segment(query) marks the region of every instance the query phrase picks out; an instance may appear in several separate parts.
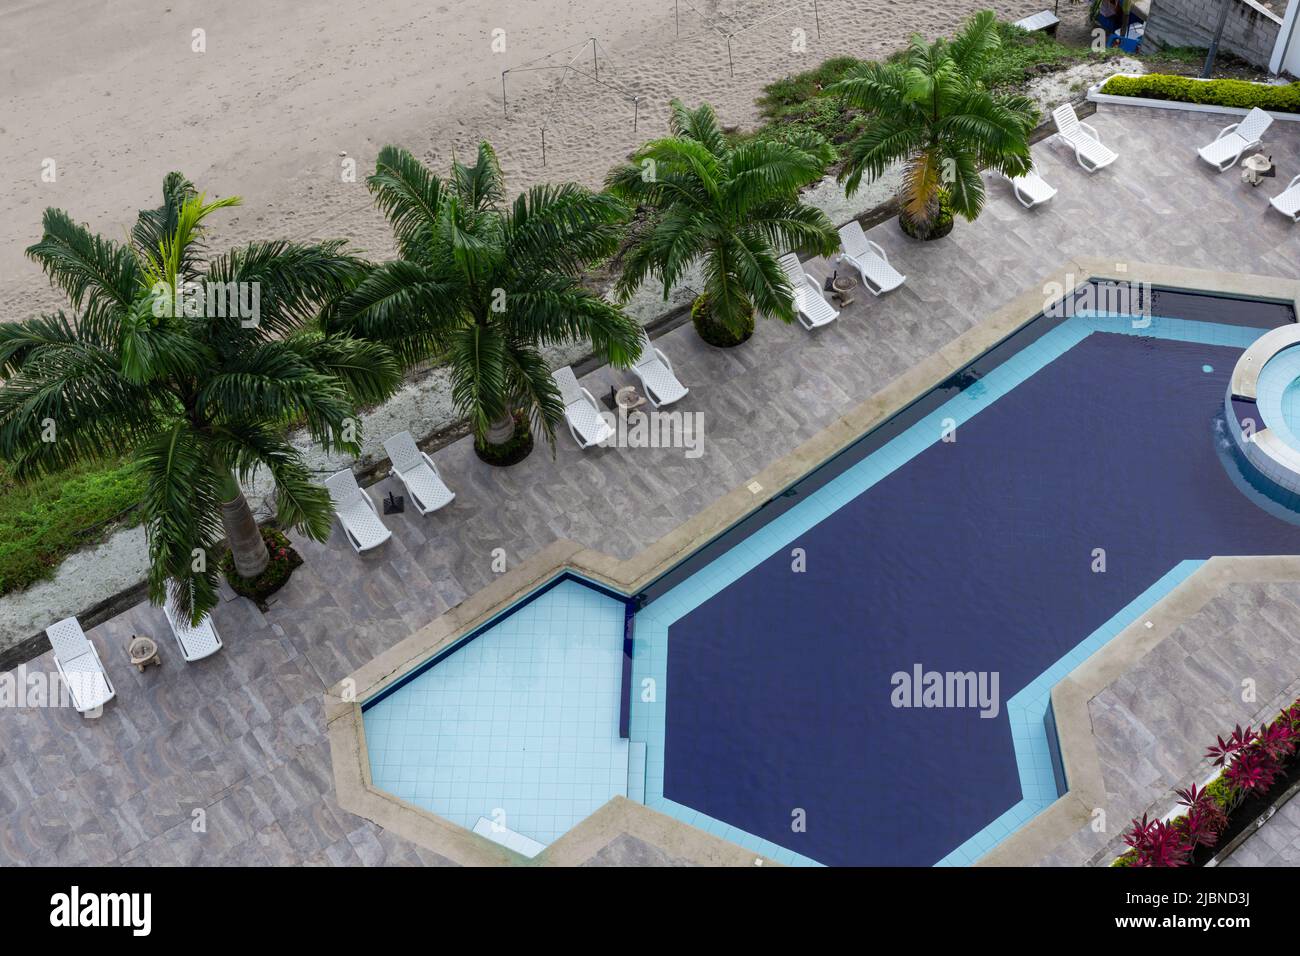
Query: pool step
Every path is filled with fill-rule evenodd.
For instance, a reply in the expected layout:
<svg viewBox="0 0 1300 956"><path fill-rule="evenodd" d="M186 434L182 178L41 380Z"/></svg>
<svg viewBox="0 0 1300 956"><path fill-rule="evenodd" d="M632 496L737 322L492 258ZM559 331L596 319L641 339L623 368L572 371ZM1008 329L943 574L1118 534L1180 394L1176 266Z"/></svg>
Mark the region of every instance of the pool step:
<svg viewBox="0 0 1300 956"><path fill-rule="evenodd" d="M479 817L473 828L474 832L495 842L530 859L534 857L544 849L546 845L507 828L502 827L483 817Z"/></svg>
<svg viewBox="0 0 1300 956"><path fill-rule="evenodd" d="M644 804L645 800L646 756L646 743L642 741L630 741L628 755L627 790L627 798Z"/></svg>

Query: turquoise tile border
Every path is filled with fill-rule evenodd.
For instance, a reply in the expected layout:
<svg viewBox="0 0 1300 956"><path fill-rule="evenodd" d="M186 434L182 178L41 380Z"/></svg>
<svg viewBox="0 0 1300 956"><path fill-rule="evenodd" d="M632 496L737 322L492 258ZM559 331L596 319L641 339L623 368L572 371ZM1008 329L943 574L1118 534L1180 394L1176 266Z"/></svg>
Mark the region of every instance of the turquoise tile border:
<svg viewBox="0 0 1300 956"><path fill-rule="evenodd" d="M1020 351L876 451L853 466L637 613L629 728L630 738L647 744L645 789L647 806L788 865L821 865L813 860L666 798L663 794L668 632L669 626L939 440L945 431L963 424L1093 333L1126 334L1244 349L1267 330L1157 316L1151 317L1080 312ZM1044 721L1052 686L1173 589L1204 562L1191 560L1180 563L1006 702L1023 795L1021 800L935 864L967 866L1058 798Z"/></svg>
<svg viewBox="0 0 1300 956"><path fill-rule="evenodd" d="M968 866L1057 799L1056 786L1044 721L1050 700L1051 688L1140 616L1145 613L1205 563L1203 559L1181 562L1011 698L1006 705L1020 777L1023 797L1020 801L938 862L938 866Z"/></svg>

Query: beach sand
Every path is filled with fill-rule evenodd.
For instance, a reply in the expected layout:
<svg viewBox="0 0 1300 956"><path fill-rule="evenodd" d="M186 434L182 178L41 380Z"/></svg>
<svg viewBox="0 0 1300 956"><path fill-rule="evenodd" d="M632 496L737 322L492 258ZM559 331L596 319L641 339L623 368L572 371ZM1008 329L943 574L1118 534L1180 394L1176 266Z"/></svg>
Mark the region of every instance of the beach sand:
<svg viewBox="0 0 1300 956"><path fill-rule="evenodd" d="M41 212L59 206L107 237L124 236L139 208L158 205L162 177L180 169L211 197L240 194L245 206L216 216L210 244L216 249L254 239L347 237L360 252L378 259L393 254L387 226L371 204L364 182L381 145L403 144L440 172L454 152L468 158L481 138L495 145L512 191L543 181L576 180L592 187L643 141L664 132L669 98L711 102L726 125L751 126L759 119L754 101L771 79L811 68L830 56L878 57L902 46L913 31L930 38L949 33L982 4L976 0L821 0L802 3L773 0L679 0L680 37L672 0L369 0L365 2L226 0L217 6L191 0L67 0L58 4L0 0L0 256L0 318L11 321L66 305L22 251L39 238ZM501 73L524 65L561 67L577 54L583 73L592 74L590 37L597 38L600 81L571 71L557 94L562 69L515 70L508 77L508 117L503 115ZM996 8L1001 18L1015 19L1043 8L1042 0L1020 0ZM633 106L623 93L639 98L639 127L633 130ZM203 30L206 52L194 52L194 30ZM727 33L732 39L735 76L728 74ZM494 31L504 31L504 50L494 51ZM346 160L355 160L355 181L347 181Z"/></svg>

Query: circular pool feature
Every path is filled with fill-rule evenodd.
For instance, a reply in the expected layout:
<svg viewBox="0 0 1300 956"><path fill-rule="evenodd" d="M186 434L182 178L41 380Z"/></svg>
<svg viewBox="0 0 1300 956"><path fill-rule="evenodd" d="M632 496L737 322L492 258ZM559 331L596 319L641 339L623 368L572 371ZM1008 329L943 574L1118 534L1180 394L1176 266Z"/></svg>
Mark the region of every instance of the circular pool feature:
<svg viewBox="0 0 1300 956"><path fill-rule="evenodd" d="M1243 352L1234 369L1225 400L1225 410L1230 432L1246 460L1265 478L1290 494L1300 493L1300 325L1293 324L1272 330L1264 335Z"/></svg>

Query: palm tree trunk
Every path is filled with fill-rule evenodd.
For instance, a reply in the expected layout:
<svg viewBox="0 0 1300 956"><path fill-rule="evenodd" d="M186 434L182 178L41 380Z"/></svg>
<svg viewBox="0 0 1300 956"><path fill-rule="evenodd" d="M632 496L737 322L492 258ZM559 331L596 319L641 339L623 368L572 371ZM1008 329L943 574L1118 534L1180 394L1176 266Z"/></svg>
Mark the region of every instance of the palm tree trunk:
<svg viewBox="0 0 1300 956"><path fill-rule="evenodd" d="M486 444L493 445L503 445L513 437L515 430L515 421L513 415L508 412L503 416L492 422L484 437Z"/></svg>
<svg viewBox="0 0 1300 956"><path fill-rule="evenodd" d="M257 577L265 570L269 562L269 552L245 497L233 475L227 473L223 497L230 496L221 504L221 516L236 571L242 578L251 579Z"/></svg>

